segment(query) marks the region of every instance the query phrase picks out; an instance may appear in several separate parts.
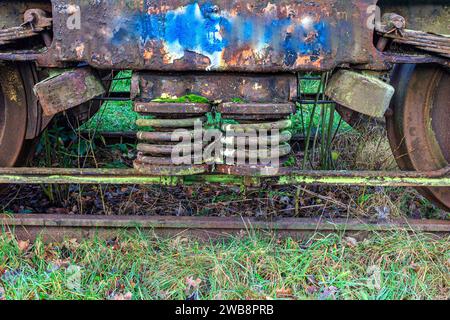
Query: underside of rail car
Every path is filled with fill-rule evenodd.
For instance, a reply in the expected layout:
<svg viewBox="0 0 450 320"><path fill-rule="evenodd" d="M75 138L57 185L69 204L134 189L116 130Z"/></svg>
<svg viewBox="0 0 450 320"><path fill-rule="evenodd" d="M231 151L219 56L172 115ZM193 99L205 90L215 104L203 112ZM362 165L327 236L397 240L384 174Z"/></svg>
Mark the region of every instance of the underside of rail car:
<svg viewBox="0 0 450 320"><path fill-rule="evenodd" d="M176 167L166 158L160 144L149 144L148 141L165 142L169 131L177 127L185 128L209 112L219 112L226 117L241 121L239 128L261 129L268 123L282 130L289 127L285 117L294 112L299 98L298 77L299 73L332 74L325 93L347 120L362 114L373 117L385 117L389 140L399 167L404 171L433 172L448 169L450 158L450 131L446 128L450 120L450 4L448 0L320 0L314 1L292 0L168 0L164 1L124 0L50 0L2 0L0 4L0 167L12 167L25 165L39 136L57 114L64 112L75 122L84 122L98 110L103 96L108 94L111 70L133 70L131 95L136 111L158 118L144 124L161 129L157 133L141 132L140 156L135 163L135 169L144 174L161 175L176 175L186 172L186 168ZM187 93L198 94L217 104L167 105L153 101L163 95L180 96ZM420 188L423 194L443 209L450 209L450 190L449 186ZM252 169L218 164L216 171L223 174L253 174ZM202 163L188 169L191 174L201 174L211 169ZM246 103L233 103L233 98L239 98ZM290 140L285 134L281 139Z"/></svg>

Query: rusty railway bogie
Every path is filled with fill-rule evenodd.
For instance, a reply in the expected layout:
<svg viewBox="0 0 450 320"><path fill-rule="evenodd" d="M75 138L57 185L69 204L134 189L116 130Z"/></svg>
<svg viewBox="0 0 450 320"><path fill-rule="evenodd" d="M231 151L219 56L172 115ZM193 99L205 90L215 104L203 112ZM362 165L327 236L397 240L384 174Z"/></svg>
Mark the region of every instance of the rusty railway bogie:
<svg viewBox="0 0 450 320"><path fill-rule="evenodd" d="M426 5L415 0L320 0L316 1L268 0L222 0L116 1L56 0L16 1L0 1L0 69L8 77L0 81L0 161L0 167L22 164L27 142L37 138L55 115L97 100L97 106L106 98L109 81L103 75L111 70L130 70L134 71L130 96L136 112L157 117L138 120L138 126L158 128L154 133L142 130L136 134L140 142L134 172L117 172L117 177L98 171L66 171L61 175L43 175L44 170L0 169L0 183L107 183L111 182L152 184L203 183L238 183L257 185L263 176L270 176L280 184L348 184L421 186L424 194L446 210L450 208L448 172L450 141L445 125L449 112L449 90L448 69L450 65L450 6L447 1L433 0ZM406 173L395 174L306 172L267 165L265 161L274 158L271 146L274 139L282 143L279 159L290 153L290 117L299 102L316 106L337 103L339 111L376 117L386 116L391 145L401 169L420 171L417 175ZM188 157L194 164L175 163L171 155L179 145L171 133L184 128L190 142L199 137L194 128L197 123L205 123L209 114L220 114L224 121L216 125L218 134L215 140L199 146L200 151L214 148L214 141L225 146L225 152L206 159L191 149ZM302 72L333 73L326 92L328 100L301 100L297 74ZM199 94L211 103L160 103L153 100L164 95L179 97L189 93ZM412 110L413 98L421 100L422 111L409 116L415 124L413 129L405 117ZM256 160L246 165L228 164L224 158L240 158ZM391 71L396 64L392 84L379 80L380 76ZM243 154L234 149L242 134L249 135L242 140ZM266 145L271 145L254 153L251 144ZM426 89L420 90L411 85L427 81ZM16 127L21 131L14 137L8 135L8 131ZM226 130L233 130L236 136L222 137ZM406 72L410 65L421 64L415 70ZM271 129L280 131L267 136L265 131ZM20 107L16 113L11 111L13 106ZM24 65L33 71L23 72Z"/></svg>

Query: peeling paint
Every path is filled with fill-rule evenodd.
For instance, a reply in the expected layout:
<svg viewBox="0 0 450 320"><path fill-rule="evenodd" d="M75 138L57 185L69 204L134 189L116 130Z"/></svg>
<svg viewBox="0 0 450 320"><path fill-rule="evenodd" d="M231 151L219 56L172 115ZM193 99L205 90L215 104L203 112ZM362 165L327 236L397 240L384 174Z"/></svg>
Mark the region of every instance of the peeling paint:
<svg viewBox="0 0 450 320"><path fill-rule="evenodd" d="M207 69L223 69L230 65L248 61L261 61L270 56L273 51L282 52L284 65L291 66L297 63L298 59L308 59L313 62L320 61L320 56L331 53L330 26L328 22L308 14L302 17L293 18L288 15L282 18L278 16L279 6L269 3L266 8L262 10L263 14L257 13L253 14L225 10L221 11L218 6L210 3L200 4L196 2L171 10L158 12L149 8L143 13L136 13L132 18L119 16L114 23L115 27L113 33L112 44L118 46L131 42L138 42L147 61L153 57L153 51L156 43L165 53L165 59L164 63L171 64L183 58L188 51L208 58L208 64Z"/></svg>

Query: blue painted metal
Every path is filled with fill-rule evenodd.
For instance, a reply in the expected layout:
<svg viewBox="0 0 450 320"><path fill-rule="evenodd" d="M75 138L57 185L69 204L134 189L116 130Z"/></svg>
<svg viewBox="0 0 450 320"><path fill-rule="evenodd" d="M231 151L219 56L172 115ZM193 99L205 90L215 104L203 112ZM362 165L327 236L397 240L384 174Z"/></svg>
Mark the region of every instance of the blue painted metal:
<svg viewBox="0 0 450 320"><path fill-rule="evenodd" d="M40 63L72 61L86 62L97 68L116 68L163 71L205 71L278 72L282 71L327 70L343 64L374 64L382 62L380 54L372 45L373 31L366 25L370 15L370 6L375 4L376 0L328 0L306 1L278 0L274 1L260 0L227 1L223 0L198 1L194 0L140 1L131 0L113 1L77 1L53 0L54 42L48 52L39 59ZM74 17L74 10L78 10L81 28L69 29L66 22Z"/></svg>
<svg viewBox="0 0 450 320"><path fill-rule="evenodd" d="M144 47L155 41L163 43L173 59L181 59L187 50L208 57L211 62L210 68L217 69L224 67L226 63L223 59L224 50L237 50L248 46L260 51L270 47L282 52L285 66L293 66L299 56L309 55L313 61L323 55L331 53L330 24L325 21L315 21L307 15L299 25L292 17L279 18L256 15L234 15L228 11L217 13L217 7L210 3L200 4L196 2L191 4L161 13L137 13L132 18L132 23L128 23L129 18L118 17L114 23L117 27L113 35L112 44L118 46L131 42L138 43Z"/></svg>

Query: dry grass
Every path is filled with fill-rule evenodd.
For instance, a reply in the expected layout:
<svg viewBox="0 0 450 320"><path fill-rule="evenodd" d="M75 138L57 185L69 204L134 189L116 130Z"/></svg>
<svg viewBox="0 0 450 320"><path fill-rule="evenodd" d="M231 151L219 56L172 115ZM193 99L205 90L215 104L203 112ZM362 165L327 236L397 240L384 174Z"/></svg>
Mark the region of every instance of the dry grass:
<svg viewBox="0 0 450 320"><path fill-rule="evenodd" d="M358 129L344 132L337 135L333 148L339 153L340 157L337 165L339 169L348 170L358 170L391 171L398 169L387 138L387 133L383 126L378 124L374 125L368 124L358 126Z"/></svg>

